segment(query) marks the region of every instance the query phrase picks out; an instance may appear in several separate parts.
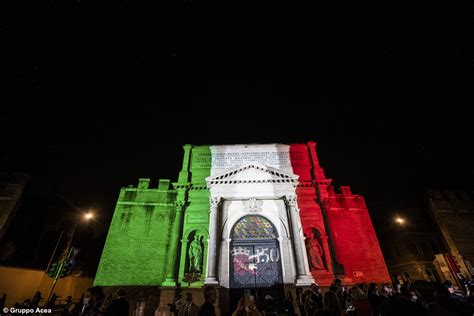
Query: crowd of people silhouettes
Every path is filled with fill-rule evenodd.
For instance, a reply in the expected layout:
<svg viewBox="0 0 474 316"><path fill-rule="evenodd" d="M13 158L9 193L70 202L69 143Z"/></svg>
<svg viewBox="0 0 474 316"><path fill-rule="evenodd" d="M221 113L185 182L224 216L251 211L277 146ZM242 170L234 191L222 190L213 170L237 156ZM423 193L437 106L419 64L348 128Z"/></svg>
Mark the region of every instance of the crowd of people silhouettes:
<svg viewBox="0 0 474 316"><path fill-rule="evenodd" d="M88 289L86 294L81 297L78 302L74 302L71 296L68 296L62 304L57 302L58 295L55 293L52 294L50 299L46 301L41 305L40 303L43 299L41 292L37 291L32 299L27 299L22 303L16 303L12 306L16 309L30 310L31 309L35 310L38 306L47 309L51 309L53 315L70 316L128 316L130 311L129 307L129 303L126 298L126 292L123 288L118 290L114 299L110 293L106 298L102 287L95 286ZM11 315L4 310L7 295L5 293L0 301L0 310L4 311L2 315Z"/></svg>
<svg viewBox="0 0 474 316"><path fill-rule="evenodd" d="M391 284L386 283L379 286L375 283L364 283L348 288L342 284L341 279L335 279L332 285L323 293L322 289L316 284L312 284L308 290L297 286L294 296L292 290L287 292L284 300L278 301L269 295L265 296L262 302L257 302L254 296L249 293L243 296L228 314L235 316L348 316L409 316L413 315L430 316L474 316L474 281L467 281L464 289L455 288L449 280L441 284L437 282L416 281L409 285ZM27 299L22 303L16 303L13 307L20 309L33 309L37 307L51 308L57 315L66 316L127 316L131 314L137 316L135 312L131 311L124 288L117 290L115 299L110 293L107 297L102 287L95 286L88 289L87 293L78 302L74 302L69 295L63 304L56 304L58 296L54 293L51 298L40 307L43 298L39 290L31 299ZM194 304L192 292L186 292L183 298L179 293L172 304L167 304L171 307L169 312L175 316L216 316L217 289L212 286L205 286L203 290L204 303L200 306ZM5 306L6 294L0 298L0 307L2 311Z"/></svg>
<svg viewBox="0 0 474 316"><path fill-rule="evenodd" d="M263 304L257 304L255 297L251 295L244 295L238 302L231 316L275 316L279 315L288 316L412 316L474 316L474 281L467 281L464 289L456 289L449 280L442 283L435 282L417 281L408 285L393 284L386 283L379 286L375 283L363 283L347 288L340 279L335 279L333 283L324 294L318 284L312 284L310 289L296 288L294 299L292 292L288 290L284 301L277 301L269 295L264 296ZM183 316L212 316L216 315L214 304L216 300L216 290L209 286L204 289L205 303L199 307L192 303L192 294L186 300L189 307L181 307L176 315ZM258 306L262 306L259 310Z"/></svg>

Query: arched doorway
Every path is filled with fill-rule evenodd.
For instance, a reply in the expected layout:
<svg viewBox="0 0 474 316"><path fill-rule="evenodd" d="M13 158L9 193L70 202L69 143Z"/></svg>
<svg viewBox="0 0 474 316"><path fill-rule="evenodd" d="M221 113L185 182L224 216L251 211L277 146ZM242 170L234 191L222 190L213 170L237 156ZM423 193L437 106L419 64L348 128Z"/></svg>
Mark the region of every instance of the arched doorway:
<svg viewBox="0 0 474 316"><path fill-rule="evenodd" d="M265 295L271 295L275 299L283 299L284 295L283 290L283 282L281 262L281 254L277 238L278 236L276 230L269 220L262 216L256 215L249 215L243 217L237 221L231 231L230 256L230 269L229 282L231 290L231 308L234 308L239 298L251 294L255 297L258 305L261 304Z"/></svg>

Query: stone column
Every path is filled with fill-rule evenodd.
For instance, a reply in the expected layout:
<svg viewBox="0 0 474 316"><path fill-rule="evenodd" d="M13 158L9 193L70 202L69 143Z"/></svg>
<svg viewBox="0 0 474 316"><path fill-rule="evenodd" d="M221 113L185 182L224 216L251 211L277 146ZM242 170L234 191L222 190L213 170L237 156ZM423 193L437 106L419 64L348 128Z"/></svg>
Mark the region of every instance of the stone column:
<svg viewBox="0 0 474 316"><path fill-rule="evenodd" d="M305 250L305 246L302 231L301 223L299 215L299 210L297 206L296 196L290 195L285 197L286 198L291 224L291 232L293 243L294 250L296 258L296 270L297 274L296 283L297 286L307 286L315 282L309 270L309 265L306 257Z"/></svg>
<svg viewBox="0 0 474 316"><path fill-rule="evenodd" d="M166 270L166 278L162 285L163 286L176 286L177 284L176 270L177 270L177 262L178 247L181 235L182 217L185 204L182 200L176 203L175 208L175 219L173 223L171 243L170 248L169 255L170 255Z"/></svg>
<svg viewBox="0 0 474 316"><path fill-rule="evenodd" d="M210 207L209 228L208 250L207 255L207 262L205 284L211 284L218 285L217 270L217 263L218 249L220 238L218 231L218 218L219 220L218 212L219 214L220 197L211 197L210 199L211 209Z"/></svg>

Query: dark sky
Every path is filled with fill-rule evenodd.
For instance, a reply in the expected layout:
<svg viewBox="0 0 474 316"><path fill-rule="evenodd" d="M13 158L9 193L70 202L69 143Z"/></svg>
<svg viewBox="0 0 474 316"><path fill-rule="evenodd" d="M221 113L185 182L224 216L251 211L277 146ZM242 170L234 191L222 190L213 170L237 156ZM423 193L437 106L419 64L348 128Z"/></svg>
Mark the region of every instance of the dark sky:
<svg viewBox="0 0 474 316"><path fill-rule="evenodd" d="M462 6L450 1L333 2L267 2L259 5L234 2L222 7L219 15L205 10L216 7L195 0L193 8L185 8L179 1L145 5L124 1L52 1L14 1L7 3L5 34L13 43L7 64L9 98L4 100L0 114L2 140L0 164L2 170L30 173L34 192L56 192L81 205L90 205L102 212L105 221L110 218L120 187L136 183L139 177L150 177L156 186L158 177L176 179L180 168L183 143L206 144L316 141L321 163L336 185L351 185L353 192L364 195L373 214L387 214L399 208L421 205L428 188L471 188L474 175L472 147L472 101L465 77L469 68L465 42L468 24L462 17Z"/></svg>

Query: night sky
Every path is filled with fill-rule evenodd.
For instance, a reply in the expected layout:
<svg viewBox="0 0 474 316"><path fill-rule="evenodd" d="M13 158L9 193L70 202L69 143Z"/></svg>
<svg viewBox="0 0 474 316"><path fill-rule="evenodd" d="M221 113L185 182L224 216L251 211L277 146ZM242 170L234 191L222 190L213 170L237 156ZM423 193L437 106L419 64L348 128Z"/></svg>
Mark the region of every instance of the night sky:
<svg viewBox="0 0 474 316"><path fill-rule="evenodd" d="M31 192L60 194L78 205L95 208L105 223L110 220L120 187L135 184L140 177L150 177L154 186L160 177L176 180L181 164L183 144L283 143L316 141L321 164L336 186L350 184L353 192L364 195L372 215L383 218L399 209L423 205L426 190L431 188L472 189L474 174L472 147L472 101L466 76L469 67L465 37L469 25L462 18L462 8L453 2L394 1L378 4L372 1L330 2L267 2L252 6L252 14L241 15L249 3L220 5L224 13L216 15L207 11L212 5L197 1L189 8L179 2L142 5L124 1L108 1L98 4L88 1L17 1L8 3L6 34L13 44L6 65L9 83L6 87L10 97L3 100L0 112L1 143L0 171L26 172L32 176L30 187Z"/></svg>

